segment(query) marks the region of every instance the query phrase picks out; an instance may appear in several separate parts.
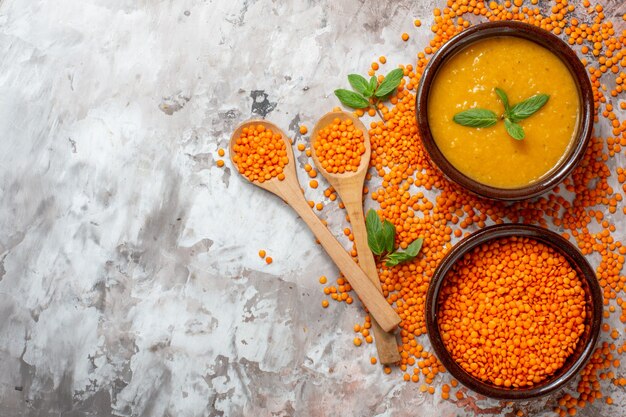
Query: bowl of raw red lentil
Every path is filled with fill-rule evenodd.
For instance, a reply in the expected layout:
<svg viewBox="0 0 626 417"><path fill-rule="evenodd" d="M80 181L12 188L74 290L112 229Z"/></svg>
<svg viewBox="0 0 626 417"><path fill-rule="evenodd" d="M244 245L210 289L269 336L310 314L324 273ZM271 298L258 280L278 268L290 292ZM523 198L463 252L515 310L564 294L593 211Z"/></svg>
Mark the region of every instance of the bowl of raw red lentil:
<svg viewBox="0 0 626 417"><path fill-rule="evenodd" d="M429 338L437 357L453 377L476 392L493 398L506 399L529 399L548 394L562 387L578 374L590 358L599 335L602 317L602 295L595 273L583 255L562 236L546 229L531 225L509 224L486 227L462 240L442 259L431 280L426 301L426 322Z"/></svg>
<svg viewBox="0 0 626 417"><path fill-rule="evenodd" d="M502 21L478 24L456 35L436 52L423 71L416 100L416 114L421 140L432 163L451 181L480 196L500 200L520 200L537 196L555 187L570 174L583 157L592 133L594 118L593 90L585 68L573 50L558 37L538 27L521 22ZM461 121L456 117L467 110L487 110L489 121ZM548 98L528 115L511 109L540 96ZM512 134L512 125L519 129Z"/></svg>

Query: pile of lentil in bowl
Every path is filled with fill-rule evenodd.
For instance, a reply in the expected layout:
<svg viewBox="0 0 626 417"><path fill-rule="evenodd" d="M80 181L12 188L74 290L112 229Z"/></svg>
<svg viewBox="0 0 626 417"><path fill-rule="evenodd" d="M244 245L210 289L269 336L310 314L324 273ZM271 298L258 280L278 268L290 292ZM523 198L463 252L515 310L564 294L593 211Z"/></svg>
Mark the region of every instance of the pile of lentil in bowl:
<svg viewBox="0 0 626 417"><path fill-rule="evenodd" d="M473 249L456 262L445 278L438 300L439 308L438 323L445 347L464 370L474 377L499 387L514 388L529 387L541 382L561 367L572 352L585 329L585 292L576 272L562 255L543 243L527 237L509 237L487 242Z"/></svg>

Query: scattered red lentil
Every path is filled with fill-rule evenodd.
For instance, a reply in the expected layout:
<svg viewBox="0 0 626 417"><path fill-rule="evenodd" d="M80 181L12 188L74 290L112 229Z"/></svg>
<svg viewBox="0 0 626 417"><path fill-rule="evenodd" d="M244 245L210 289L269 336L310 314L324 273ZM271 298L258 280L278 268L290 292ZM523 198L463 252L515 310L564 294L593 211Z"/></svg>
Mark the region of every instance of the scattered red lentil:
<svg viewBox="0 0 626 417"><path fill-rule="evenodd" d="M308 129L305 125L301 125L299 128L299 130L300 134L304 135L308 133Z"/></svg>
<svg viewBox="0 0 626 417"><path fill-rule="evenodd" d="M271 264L273 262L273 258L271 257L266 257L265 260L267 264Z"/></svg>
<svg viewBox="0 0 626 417"><path fill-rule="evenodd" d="M225 150L223 148L219 148L217 152L220 157L226 156L225 155Z"/></svg>
<svg viewBox="0 0 626 417"><path fill-rule="evenodd" d="M409 37L410 36L406 33L403 33L402 36L402 40L404 41L408 41Z"/></svg>
<svg viewBox="0 0 626 417"><path fill-rule="evenodd" d="M264 250L259 250L258 255L259 253L259 257L264 258L265 258L266 254L266 251Z"/></svg>
<svg viewBox="0 0 626 417"><path fill-rule="evenodd" d="M222 167L225 165L224 161L222 160L217 160L216 165L221 168Z"/></svg>

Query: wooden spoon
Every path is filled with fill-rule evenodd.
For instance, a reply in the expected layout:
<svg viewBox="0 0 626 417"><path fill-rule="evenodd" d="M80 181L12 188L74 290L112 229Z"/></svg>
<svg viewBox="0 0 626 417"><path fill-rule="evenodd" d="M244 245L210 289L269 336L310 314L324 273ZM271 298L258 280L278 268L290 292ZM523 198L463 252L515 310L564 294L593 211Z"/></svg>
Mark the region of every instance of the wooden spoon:
<svg viewBox="0 0 626 417"><path fill-rule="evenodd" d="M229 145L230 155L233 166L238 167L233 158L235 141L239 138L244 127L261 124L267 129L280 134L285 142L289 161L284 168L285 179L281 181L276 178L261 183L257 181L252 181L253 184L273 193L281 198L296 211L305 222L342 273L346 278L372 316L376 319L383 329L388 331L394 328L400 322L400 318L363 271L359 267L327 228L313 212L305 199L297 177L291 143L282 130L272 123L264 120L250 120L239 125L232 134Z"/></svg>
<svg viewBox="0 0 626 417"><path fill-rule="evenodd" d="M360 266L367 274L371 281L376 287L382 293L377 267L372 253L368 245L363 209L363 185L370 161L371 147L367 130L359 119L345 112L335 111L327 114L318 121L311 135L311 148L313 160L319 171L337 191L347 210L352 228ZM335 118L342 120L351 119L355 127L363 131L365 148L365 152L361 157L361 162L356 172L330 173L323 168L315 152L314 144L320 130L332 123ZM395 335L382 330L389 330L373 319L372 327L376 343L379 359L384 364L394 363L400 361Z"/></svg>

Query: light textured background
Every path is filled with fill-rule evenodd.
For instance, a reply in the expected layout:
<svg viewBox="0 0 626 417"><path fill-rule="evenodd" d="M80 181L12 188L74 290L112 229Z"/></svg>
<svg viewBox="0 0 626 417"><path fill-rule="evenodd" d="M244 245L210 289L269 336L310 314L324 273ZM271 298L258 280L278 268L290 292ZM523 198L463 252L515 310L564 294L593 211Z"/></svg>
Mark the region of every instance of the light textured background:
<svg viewBox="0 0 626 417"><path fill-rule="evenodd" d="M216 168L217 148L225 147L234 125L247 118L268 116L301 142L297 128L302 122L311 128L317 118L337 104L331 90L344 85L347 72L363 72L378 55L387 54L389 70L399 63L411 63L428 39L433 1L364 2L355 0L269 1L0 0L0 416L233 416L432 415L473 415L473 406L462 407L418 392L418 385L402 383L398 371L389 376L368 362L375 346L352 346L352 325L364 317L358 303L321 309L320 274L336 277L336 271L298 218L276 198L242 181L229 166ZM339 236L346 222L334 204L320 213ZM492 413L510 414L514 408L482 400L478 405ZM267 267L256 254L263 247L276 261ZM608 415L601 405L587 409L583 415ZM528 410L542 411L545 401L521 405ZM418 33L411 24L417 16L425 25ZM306 195L319 202L323 187ZM413 35L407 44L399 39L405 30Z"/></svg>

